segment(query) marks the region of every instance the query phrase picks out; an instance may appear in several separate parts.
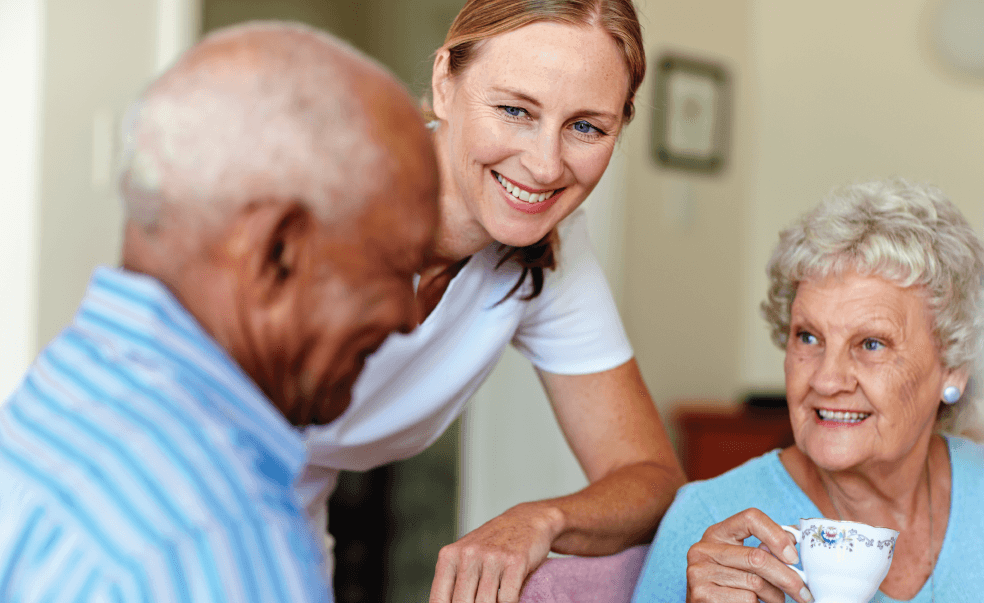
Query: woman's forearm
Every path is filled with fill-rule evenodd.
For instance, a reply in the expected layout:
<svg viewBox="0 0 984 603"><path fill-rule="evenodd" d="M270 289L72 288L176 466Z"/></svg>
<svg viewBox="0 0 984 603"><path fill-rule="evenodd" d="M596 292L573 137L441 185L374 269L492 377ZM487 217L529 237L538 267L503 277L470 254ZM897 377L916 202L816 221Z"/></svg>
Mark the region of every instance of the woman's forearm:
<svg viewBox="0 0 984 603"><path fill-rule="evenodd" d="M523 504L537 510L550 524L551 550L558 553L590 556L611 554L633 545L651 541L659 521L672 501L676 491L684 482L684 477L674 459L669 465L662 465L652 462L635 463L618 469L581 490L566 496Z"/></svg>

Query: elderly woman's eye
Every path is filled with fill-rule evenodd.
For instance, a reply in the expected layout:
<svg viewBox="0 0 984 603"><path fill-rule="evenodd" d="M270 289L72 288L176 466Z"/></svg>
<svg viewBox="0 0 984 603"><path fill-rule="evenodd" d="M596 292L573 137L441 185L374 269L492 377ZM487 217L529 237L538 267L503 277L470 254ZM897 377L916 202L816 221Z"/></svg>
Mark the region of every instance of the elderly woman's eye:
<svg viewBox="0 0 984 603"><path fill-rule="evenodd" d="M817 338L812 334L808 332L802 331L797 333L796 337L798 338L800 342L808 345L812 345L817 343Z"/></svg>
<svg viewBox="0 0 984 603"><path fill-rule="evenodd" d="M884 344L878 340L871 338L867 338L862 342L862 346L865 350L870 351L877 351L884 348Z"/></svg>

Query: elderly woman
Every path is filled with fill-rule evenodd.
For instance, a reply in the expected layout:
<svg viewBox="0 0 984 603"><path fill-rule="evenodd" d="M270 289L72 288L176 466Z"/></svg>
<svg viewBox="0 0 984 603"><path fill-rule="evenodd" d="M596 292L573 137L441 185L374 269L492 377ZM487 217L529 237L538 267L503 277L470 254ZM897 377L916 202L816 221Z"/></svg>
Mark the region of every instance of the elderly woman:
<svg viewBox="0 0 984 603"><path fill-rule="evenodd" d="M793 540L779 525L820 516L889 527L900 532L890 570L875 601L977 601L984 590L984 558L980 540L984 527L984 447L955 434L976 429L980 402L967 392L968 376L978 361L982 331L982 280L984 276L984 247L959 211L936 189L895 180L852 186L836 192L783 234L769 264L770 292L763 308L776 343L785 350L786 391L796 446L766 454L716 478L687 485L679 493L659 529L634 595L634 602L703 601L784 602L784 593L800 603L814 600L801 579L783 563L798 561Z"/></svg>

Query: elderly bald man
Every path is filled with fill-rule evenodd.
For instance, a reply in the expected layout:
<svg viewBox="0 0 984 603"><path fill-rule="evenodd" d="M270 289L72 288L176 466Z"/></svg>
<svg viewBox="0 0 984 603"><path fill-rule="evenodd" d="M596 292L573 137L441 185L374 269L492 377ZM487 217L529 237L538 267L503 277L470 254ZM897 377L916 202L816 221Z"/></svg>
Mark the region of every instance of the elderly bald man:
<svg viewBox="0 0 984 603"><path fill-rule="evenodd" d="M436 219L437 170L427 131L408 94L382 69L325 35L295 26L256 24L219 32L199 44L147 90L135 109L122 188L128 214L122 269L98 268L73 323L41 353L0 415L0 601L183 601L284 602L332 600L317 536L311 529L293 486L307 455L297 426L331 421L345 409L364 359L394 330L408 331L415 323L412 278L430 244Z"/></svg>

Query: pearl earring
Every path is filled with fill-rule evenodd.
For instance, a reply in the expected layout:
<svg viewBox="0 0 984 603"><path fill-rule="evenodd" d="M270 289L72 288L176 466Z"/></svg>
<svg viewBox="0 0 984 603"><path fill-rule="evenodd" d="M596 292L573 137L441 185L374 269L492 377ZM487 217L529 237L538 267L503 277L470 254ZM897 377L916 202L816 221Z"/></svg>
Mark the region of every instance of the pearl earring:
<svg viewBox="0 0 984 603"><path fill-rule="evenodd" d="M958 387L954 386L947 386L943 392L943 401L948 404L953 404L957 402L960 398L962 393Z"/></svg>

